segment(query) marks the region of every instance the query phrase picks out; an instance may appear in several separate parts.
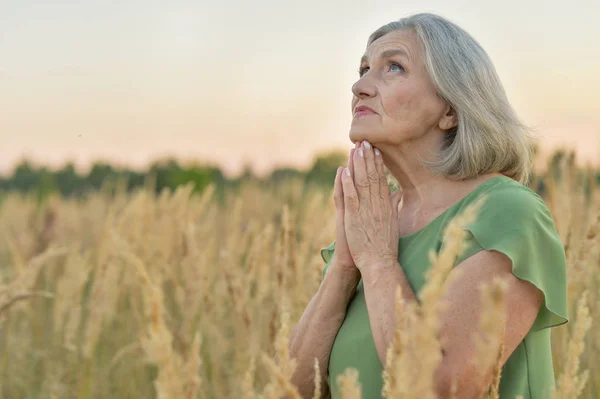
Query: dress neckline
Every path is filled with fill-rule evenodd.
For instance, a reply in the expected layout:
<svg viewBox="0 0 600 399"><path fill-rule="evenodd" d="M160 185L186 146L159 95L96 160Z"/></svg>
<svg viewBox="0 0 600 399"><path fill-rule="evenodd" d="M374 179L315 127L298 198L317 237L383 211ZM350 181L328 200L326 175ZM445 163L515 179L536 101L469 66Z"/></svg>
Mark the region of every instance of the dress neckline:
<svg viewBox="0 0 600 399"><path fill-rule="evenodd" d="M514 179L504 175L499 176L495 176L484 181L478 185L470 192L459 200L453 204L432 220L420 229L416 231L400 237L400 240L404 240L412 238L416 236L438 222L443 219L444 215L453 209L461 204L467 199L477 192L481 188L487 185L490 181L494 181L497 179L508 179L512 181Z"/></svg>

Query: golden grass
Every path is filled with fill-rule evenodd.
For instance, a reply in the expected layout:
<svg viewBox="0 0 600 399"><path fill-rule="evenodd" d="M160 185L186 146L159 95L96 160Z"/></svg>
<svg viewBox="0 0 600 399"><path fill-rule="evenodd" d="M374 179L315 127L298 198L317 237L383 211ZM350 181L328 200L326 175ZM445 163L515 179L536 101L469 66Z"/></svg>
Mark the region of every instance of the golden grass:
<svg viewBox="0 0 600 399"><path fill-rule="evenodd" d="M129 194L117 189L114 197L98 192L83 200L52 198L41 207L33 199L12 194L0 198L0 398L34 397L39 398L299 398L298 392L289 380L297 364L287 351L290 326L295 324L320 284L323 263L318 250L331 242L335 231L335 213L331 193L314 188L304 189L300 181L290 180L269 191L250 184L226 195L225 203L219 206L210 188L201 196L193 196L191 185L155 196L144 190ZM600 335L594 320L600 320L600 242L600 191L596 187L587 198L572 169L565 168L562 181L549 180L546 200L565 244L568 258L570 324L553 329L552 341L557 382L554 398L600 397ZM440 358L436 314L440 310L448 273L461 247L461 226L477 214L474 208L448 226L444 247L438 255L431 254L432 265L428 283L418 296L424 306L416 308L397 300L398 331L387 353L384 390L387 398L434 398L430 376ZM481 364L496 363L502 347L496 327L503 298L502 284L494 284L482 292L486 310L480 325L488 338L477 337ZM345 399L361 397L357 372L349 369L338 379ZM502 370L496 368L489 397L495 398ZM312 398L323 397L318 381ZM314 364L315 376L327 365Z"/></svg>

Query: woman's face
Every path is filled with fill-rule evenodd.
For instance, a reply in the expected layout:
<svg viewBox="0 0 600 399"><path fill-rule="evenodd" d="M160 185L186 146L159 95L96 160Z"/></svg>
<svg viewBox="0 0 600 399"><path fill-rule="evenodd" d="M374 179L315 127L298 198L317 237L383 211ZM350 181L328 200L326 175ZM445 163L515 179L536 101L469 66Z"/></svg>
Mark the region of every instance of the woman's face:
<svg viewBox="0 0 600 399"><path fill-rule="evenodd" d="M391 32L373 42L369 47L360 65L362 77L352 86L353 97L352 102L352 121L349 135L352 142L367 140L376 146L383 148L418 139L431 133L441 137L444 130L451 128L455 118L444 114L452 109L439 97L425 69L424 63L416 34L409 30ZM374 115L355 116L355 107L364 105L375 111Z"/></svg>

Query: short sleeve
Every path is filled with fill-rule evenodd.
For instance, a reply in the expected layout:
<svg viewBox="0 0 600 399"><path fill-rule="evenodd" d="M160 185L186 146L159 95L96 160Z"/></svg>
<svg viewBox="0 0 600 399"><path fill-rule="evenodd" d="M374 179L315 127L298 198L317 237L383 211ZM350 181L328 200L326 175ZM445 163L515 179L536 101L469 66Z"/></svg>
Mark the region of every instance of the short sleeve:
<svg viewBox="0 0 600 399"><path fill-rule="evenodd" d="M321 256L325 263L325 265L322 272L322 281L328 268L332 260L335 247L335 239L330 245L325 248L320 249Z"/></svg>
<svg viewBox="0 0 600 399"><path fill-rule="evenodd" d="M457 258L457 264L480 250L495 250L503 253L511 259L513 274L517 277L532 283L544 293L544 299L531 331L535 331L568 323L568 313L566 259L565 251L548 208L540 196L525 186L515 184L497 187L486 194L487 198L478 213L478 217L467 229L470 233L464 252Z"/></svg>

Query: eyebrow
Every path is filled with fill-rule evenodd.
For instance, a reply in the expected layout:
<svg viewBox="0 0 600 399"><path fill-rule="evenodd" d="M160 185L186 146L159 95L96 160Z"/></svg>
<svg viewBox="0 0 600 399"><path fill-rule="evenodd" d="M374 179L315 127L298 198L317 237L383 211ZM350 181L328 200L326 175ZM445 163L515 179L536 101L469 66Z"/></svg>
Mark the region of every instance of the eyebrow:
<svg viewBox="0 0 600 399"><path fill-rule="evenodd" d="M401 55L405 57L409 60L410 60L410 58L407 53L407 52L401 49L392 49L384 51L380 54L380 59L385 59L395 55ZM366 54L361 57L360 63L361 65L366 62L368 58Z"/></svg>

